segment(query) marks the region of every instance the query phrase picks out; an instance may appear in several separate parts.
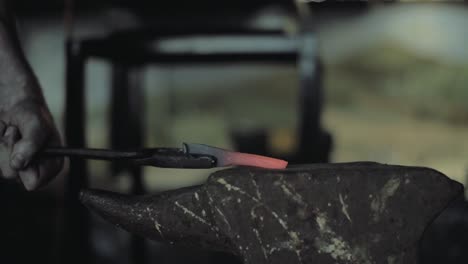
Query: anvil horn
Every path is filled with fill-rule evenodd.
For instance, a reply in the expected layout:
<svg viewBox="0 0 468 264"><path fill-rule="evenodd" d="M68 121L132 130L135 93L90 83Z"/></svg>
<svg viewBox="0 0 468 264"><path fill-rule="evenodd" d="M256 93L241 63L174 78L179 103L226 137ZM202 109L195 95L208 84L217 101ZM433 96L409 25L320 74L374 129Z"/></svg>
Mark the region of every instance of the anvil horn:
<svg viewBox="0 0 468 264"><path fill-rule="evenodd" d="M83 190L80 195L81 202L92 211L113 224L132 233L140 235L153 240L164 242L181 246L202 248L223 251L233 251L226 243L226 240L213 223L213 217L207 208L205 195L199 191L200 187L196 186L160 193L162 194L147 196L136 196L124 195L108 191L94 190Z"/></svg>

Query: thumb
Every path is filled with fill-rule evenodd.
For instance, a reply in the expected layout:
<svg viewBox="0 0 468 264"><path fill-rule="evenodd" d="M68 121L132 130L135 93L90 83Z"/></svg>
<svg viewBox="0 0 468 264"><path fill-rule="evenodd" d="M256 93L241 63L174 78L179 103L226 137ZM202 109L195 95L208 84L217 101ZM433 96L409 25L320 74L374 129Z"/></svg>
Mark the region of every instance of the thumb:
<svg viewBox="0 0 468 264"><path fill-rule="evenodd" d="M27 121L29 122L24 122L19 127L21 138L14 146L12 151L10 164L13 169L20 170L26 168L33 158L35 154L39 151L43 144L46 138L46 134L45 130L41 129L40 121L32 120Z"/></svg>

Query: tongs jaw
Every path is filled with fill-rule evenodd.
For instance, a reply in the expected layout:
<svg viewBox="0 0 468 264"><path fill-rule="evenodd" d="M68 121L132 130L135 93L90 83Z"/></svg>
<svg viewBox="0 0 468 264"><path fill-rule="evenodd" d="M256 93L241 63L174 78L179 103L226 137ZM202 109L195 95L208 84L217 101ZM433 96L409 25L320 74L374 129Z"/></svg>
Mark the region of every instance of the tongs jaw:
<svg viewBox="0 0 468 264"><path fill-rule="evenodd" d="M185 147L183 148L150 148L141 150L141 157L136 158L131 160L132 164L143 166L152 166L164 168L182 168L199 169L212 168L216 166L216 161L215 157L208 155L201 155L189 153Z"/></svg>
<svg viewBox="0 0 468 264"><path fill-rule="evenodd" d="M201 144L190 144L184 143L185 151L191 155L197 155L202 156L213 157L216 161L216 167L237 166L248 166L264 168L271 169L283 169L287 167L288 162L282 160L264 156L252 154L236 152L219 148Z"/></svg>

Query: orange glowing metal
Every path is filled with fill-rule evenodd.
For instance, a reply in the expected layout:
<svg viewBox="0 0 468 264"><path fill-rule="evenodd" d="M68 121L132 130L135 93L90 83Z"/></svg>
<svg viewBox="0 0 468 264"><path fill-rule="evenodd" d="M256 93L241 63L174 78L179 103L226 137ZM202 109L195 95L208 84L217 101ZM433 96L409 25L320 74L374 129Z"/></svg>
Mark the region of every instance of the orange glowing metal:
<svg viewBox="0 0 468 264"><path fill-rule="evenodd" d="M216 158L216 167L235 166L250 166L271 169L282 169L287 168L288 162L283 160L259 155L236 152L201 144L184 144L187 153L193 154L208 155L212 156Z"/></svg>

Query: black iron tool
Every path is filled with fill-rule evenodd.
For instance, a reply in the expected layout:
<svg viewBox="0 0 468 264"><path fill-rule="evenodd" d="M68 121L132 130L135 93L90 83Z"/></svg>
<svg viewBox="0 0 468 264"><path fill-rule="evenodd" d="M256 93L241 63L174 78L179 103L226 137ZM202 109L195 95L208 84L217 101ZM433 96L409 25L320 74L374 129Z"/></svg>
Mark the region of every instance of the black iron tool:
<svg viewBox="0 0 468 264"><path fill-rule="evenodd" d="M184 143L183 148L149 148L136 151L125 151L102 149L76 148L61 147L57 148L48 148L43 151L43 155L50 156L66 156L74 158L79 158L127 162L141 166L150 166L166 168L208 168L232 166L240 165L241 166L249 166L276 169L282 169L287 166L287 162L278 159L251 154L235 152L202 144L190 144Z"/></svg>

